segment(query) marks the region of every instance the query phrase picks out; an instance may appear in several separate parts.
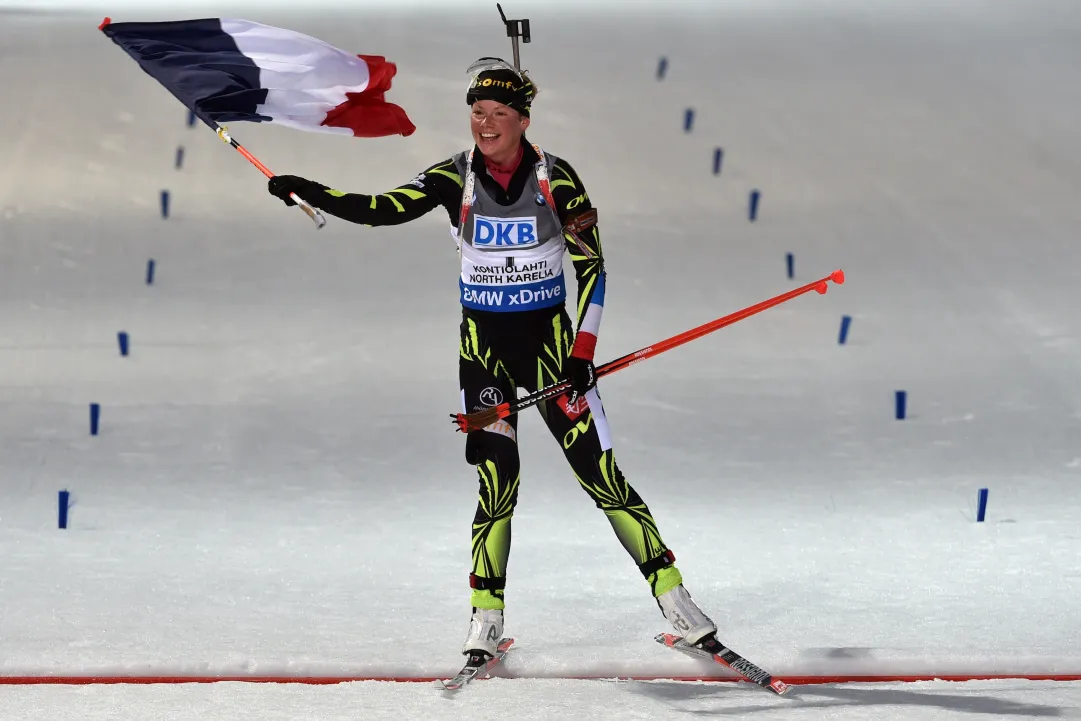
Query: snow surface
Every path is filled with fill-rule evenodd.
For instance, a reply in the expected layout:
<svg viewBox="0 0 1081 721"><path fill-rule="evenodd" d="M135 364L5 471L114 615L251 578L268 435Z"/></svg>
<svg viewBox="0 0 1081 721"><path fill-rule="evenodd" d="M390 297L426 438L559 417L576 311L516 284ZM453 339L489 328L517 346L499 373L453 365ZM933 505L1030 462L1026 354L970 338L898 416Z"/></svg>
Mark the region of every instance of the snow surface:
<svg viewBox="0 0 1081 721"><path fill-rule="evenodd" d="M776 674L1081 673L1081 284L1081 140L1081 6L1070 1L760 1L618 17L580 9L569 22L555 6L504 7L532 20L533 41L521 51L540 88L530 139L575 164L600 212L610 283L597 357L606 360L843 268L849 281L824 296L808 295L608 378L601 384L621 467L650 505L695 597L719 624L726 643ZM5 13L0 27L0 674L442 675L456 670L467 624L469 540L476 481L446 414L457 410L457 260L442 210L408 226L371 230L331 218L322 231L265 193L262 176L204 128L186 128L184 109L96 29L100 16ZM653 643L664 622L604 518L584 496L534 413L522 420L523 477L510 567L507 632L520 640L505 669L515 677L723 674ZM492 7L443 14L246 12L248 19L291 27L360 53L387 55L400 69L391 95L419 126L414 137L354 140L237 123L232 134L276 172L302 174L350 191L383 192L467 145L464 68L478 56L508 53ZM560 717L568 705L602 719L680 713L800 717L780 699L740 686L518 680L490 681L451 705L424 684L296 687L6 688L0 691L0 717L145 718L234 718L257 705L259 718L355 716L357 707L442 717L510 702L521 715ZM796 704L807 718L881 718L885 710L911 718L1065 716L1081 706L1078 685L1005 682L801 689ZM70 529L56 529L57 490L74 493ZM973 522L978 488L991 488L987 523ZM910 418L893 419L894 390L909 391ZM88 403L102 403L102 434L88 436ZM745 218L750 188L763 190L759 221ZM836 344L841 314L854 317L848 345ZM173 217L158 217L158 191L171 190ZM132 356L118 357L117 331L131 333ZM711 176L713 147L726 150L722 175ZM797 279L784 277L784 253L795 253ZM185 16L126 12L114 21ZM681 131L686 106L697 110L693 133ZM155 285L142 282L149 257L158 261ZM659 55L671 61L665 81L654 79ZM186 146L184 169L172 168L176 144Z"/></svg>
<svg viewBox="0 0 1081 721"><path fill-rule="evenodd" d="M231 683L167 686L15 687L8 696L12 721L47 719L55 721L97 721L120 718L137 718L141 721L232 721L236 719L350 721L360 718L422 718L434 721L468 719L609 719L748 718L766 721L879 721L884 718L943 721L1032 718L1081 718L1081 683L1005 681L976 681L963 683L867 684L800 687L780 697L744 685L664 682L620 682L557 680L493 679L476 683L454 698L426 684L362 682L325 687Z"/></svg>

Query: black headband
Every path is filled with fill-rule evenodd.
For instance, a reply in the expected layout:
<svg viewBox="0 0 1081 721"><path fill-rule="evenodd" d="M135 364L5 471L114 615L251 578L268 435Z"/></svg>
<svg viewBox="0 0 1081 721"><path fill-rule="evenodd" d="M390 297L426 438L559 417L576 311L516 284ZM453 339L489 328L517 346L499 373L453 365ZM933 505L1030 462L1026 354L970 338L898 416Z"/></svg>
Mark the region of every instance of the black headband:
<svg viewBox="0 0 1081 721"><path fill-rule="evenodd" d="M509 68L493 68L484 70L475 75L467 93L466 101L469 106L479 100L493 100L508 106L529 117L531 104L535 93L535 86L529 78Z"/></svg>

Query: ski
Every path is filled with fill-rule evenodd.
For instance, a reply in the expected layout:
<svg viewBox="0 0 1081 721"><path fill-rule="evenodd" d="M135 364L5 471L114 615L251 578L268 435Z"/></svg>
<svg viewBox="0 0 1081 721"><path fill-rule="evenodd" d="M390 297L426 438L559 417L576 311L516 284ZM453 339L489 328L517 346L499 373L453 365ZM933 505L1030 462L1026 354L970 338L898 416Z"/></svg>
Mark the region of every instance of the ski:
<svg viewBox="0 0 1081 721"><path fill-rule="evenodd" d="M788 685L779 679L775 679L768 673L714 639L712 647L707 649L694 646L681 637L667 633L662 633L655 637L656 641L668 647L694 657L710 659L729 668L748 680L770 690L779 695L783 695L789 689Z"/></svg>
<svg viewBox="0 0 1081 721"><path fill-rule="evenodd" d="M496 654L492 657L479 663L474 663L472 656L459 673L451 679L446 681L440 681L444 691L457 691L476 678L486 676L505 656L514 642L514 638L503 638L497 647Z"/></svg>

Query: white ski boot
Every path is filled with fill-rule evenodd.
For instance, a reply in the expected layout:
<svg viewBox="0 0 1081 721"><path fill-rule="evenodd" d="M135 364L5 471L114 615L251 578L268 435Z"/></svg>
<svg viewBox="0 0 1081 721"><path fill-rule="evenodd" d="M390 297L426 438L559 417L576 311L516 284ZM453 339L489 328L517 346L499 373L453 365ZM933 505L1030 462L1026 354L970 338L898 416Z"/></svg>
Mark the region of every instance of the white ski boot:
<svg viewBox="0 0 1081 721"><path fill-rule="evenodd" d="M656 598L657 602L666 618L673 627L678 635L682 636L689 644L696 645L717 631L716 625L703 613L692 599L688 591L681 584Z"/></svg>
<svg viewBox="0 0 1081 721"><path fill-rule="evenodd" d="M498 645L503 635L504 619L502 610L482 609L474 607L467 639L463 647L463 654L471 655L481 651L491 657L495 656Z"/></svg>

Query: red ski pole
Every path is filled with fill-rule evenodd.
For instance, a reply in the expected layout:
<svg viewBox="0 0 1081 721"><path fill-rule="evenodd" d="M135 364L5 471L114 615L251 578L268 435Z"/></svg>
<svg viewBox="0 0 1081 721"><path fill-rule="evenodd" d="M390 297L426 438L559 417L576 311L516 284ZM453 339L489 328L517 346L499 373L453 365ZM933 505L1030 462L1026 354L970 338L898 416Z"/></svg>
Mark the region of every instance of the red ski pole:
<svg viewBox="0 0 1081 721"><path fill-rule="evenodd" d="M845 280L843 270L837 270L826 277L691 329L647 347L608 362L596 369L597 378L610 374L674 348L814 290L820 294L827 293L827 280L841 285ZM460 413L450 415L462 432L477 430L550 398L558 397L571 389L570 381L563 381L546 387L513 402L507 402L479 411L467 414Z"/></svg>

